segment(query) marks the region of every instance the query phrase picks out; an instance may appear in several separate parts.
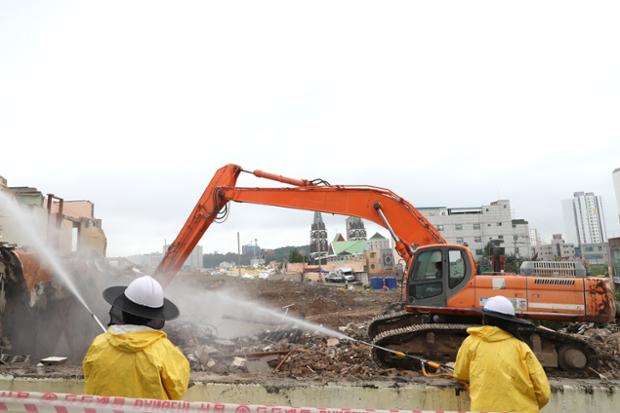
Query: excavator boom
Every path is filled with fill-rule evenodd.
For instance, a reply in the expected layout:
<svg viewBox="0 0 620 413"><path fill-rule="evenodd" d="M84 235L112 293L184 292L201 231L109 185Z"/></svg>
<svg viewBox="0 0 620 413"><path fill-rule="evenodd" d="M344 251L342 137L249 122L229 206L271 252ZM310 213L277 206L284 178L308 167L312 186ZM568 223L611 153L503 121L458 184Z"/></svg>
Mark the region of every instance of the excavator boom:
<svg viewBox="0 0 620 413"><path fill-rule="evenodd" d="M412 245L445 244L446 241L439 231L412 205L401 197L386 189L369 186L332 186L321 180L312 181L289 178L261 171L250 172L255 176L292 185L292 187L274 188L241 188L235 186L239 174L244 171L240 166L230 164L219 169L207 187L157 269L156 274L165 280L170 281L181 267L206 230L230 201L308 210L359 217L369 220L389 229L396 241L396 249L407 263L413 254Z"/></svg>

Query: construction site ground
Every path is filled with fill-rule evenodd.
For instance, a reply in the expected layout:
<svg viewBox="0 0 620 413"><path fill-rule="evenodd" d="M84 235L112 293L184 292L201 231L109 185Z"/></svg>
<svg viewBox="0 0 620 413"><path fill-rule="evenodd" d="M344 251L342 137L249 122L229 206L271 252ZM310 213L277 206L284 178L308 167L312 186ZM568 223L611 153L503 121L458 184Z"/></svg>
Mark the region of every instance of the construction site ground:
<svg viewBox="0 0 620 413"><path fill-rule="evenodd" d="M224 338L217 331L219 326L195 320L180 319L169 323L165 328L173 342L178 345L190 360L193 381L250 383L271 381L281 383L298 381L319 382L349 381L356 382L388 381L405 383L426 382L430 380L417 372L380 368L375 365L366 346L347 340L334 338L308 329L298 329L284 319L272 318L256 318L250 310L224 316L223 323L241 323L246 333ZM366 332L369 322L377 315L394 308L400 301L400 290L371 290L363 287L309 282L301 282L299 274L277 274L264 279L223 276L215 277L203 274L182 274L206 292L232 291L249 302L293 315L318 325L324 326L357 339L367 340ZM547 371L554 382L578 381L584 379L604 379L620 379L620 329L616 324L603 327L582 323L567 326L566 331L585 337L601 351L601 358L597 370L578 374L555 370ZM73 378L82 377L79 363L74 365L3 367L1 373L17 376ZM436 385L449 385L445 379L434 379Z"/></svg>

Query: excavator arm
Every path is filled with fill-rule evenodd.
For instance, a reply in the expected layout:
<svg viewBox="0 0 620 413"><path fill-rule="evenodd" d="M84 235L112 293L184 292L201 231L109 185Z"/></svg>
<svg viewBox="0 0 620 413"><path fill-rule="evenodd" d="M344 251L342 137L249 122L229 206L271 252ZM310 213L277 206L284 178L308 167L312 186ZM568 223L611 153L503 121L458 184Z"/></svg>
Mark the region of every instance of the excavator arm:
<svg viewBox="0 0 620 413"><path fill-rule="evenodd" d="M376 223L388 229L396 243L395 249L408 264L412 256L414 245L445 244L446 240L441 234L413 205L389 190L370 186L352 186L330 185L320 179L312 181L289 178L257 170L251 172L243 170L239 165L228 164L218 170L205 190L175 240L171 245L156 271L156 275L166 281L170 281L182 266L189 255L213 221L223 212L230 201L249 203L315 211L359 217ZM241 172L251 173L255 176L291 185L291 187L275 188L248 188L236 187L237 178Z"/></svg>

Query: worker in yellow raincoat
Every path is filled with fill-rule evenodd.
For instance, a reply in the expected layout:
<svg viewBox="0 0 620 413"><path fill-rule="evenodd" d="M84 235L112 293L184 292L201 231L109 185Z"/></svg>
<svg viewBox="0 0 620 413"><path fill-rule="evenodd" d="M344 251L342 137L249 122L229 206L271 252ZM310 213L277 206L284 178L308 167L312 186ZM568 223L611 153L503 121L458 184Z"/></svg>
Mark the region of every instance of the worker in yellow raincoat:
<svg viewBox="0 0 620 413"><path fill-rule="evenodd" d="M170 301L164 298L163 290L160 284L150 276L143 276L132 281L127 287L122 286L108 287L103 294L105 300L112 305L110 312L110 325L107 332L96 337L88 350L83 362L83 368L85 379L85 393L106 396L120 396L136 398L171 399L177 400L182 398L187 390L189 381L189 362L178 348L173 345L161 329L166 321L175 318L179 315L178 308Z"/></svg>
<svg viewBox="0 0 620 413"><path fill-rule="evenodd" d="M541 365L532 351L525 342L519 339L518 325L532 325L528 321L517 318L512 303L504 296L496 296L488 299L483 308L483 326L468 328L469 336L465 339L460 348L456 359L454 375L458 379L469 383L469 389L472 411L495 411L536 413L549 402L550 386L546 375Z"/></svg>

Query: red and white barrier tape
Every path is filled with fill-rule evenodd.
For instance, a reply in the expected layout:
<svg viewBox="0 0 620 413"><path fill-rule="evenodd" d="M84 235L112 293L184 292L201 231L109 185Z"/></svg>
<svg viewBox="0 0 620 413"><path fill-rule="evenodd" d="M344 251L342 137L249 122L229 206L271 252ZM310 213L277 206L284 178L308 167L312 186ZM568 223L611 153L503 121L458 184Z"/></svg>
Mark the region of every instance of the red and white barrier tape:
<svg viewBox="0 0 620 413"><path fill-rule="evenodd" d="M57 393L47 393L16 391L0 391L0 413L133 413L171 412L194 413L433 413L451 413L443 410L432 411L392 409L388 410L336 408L293 407L260 405L202 402L196 402L165 400L142 399Z"/></svg>

